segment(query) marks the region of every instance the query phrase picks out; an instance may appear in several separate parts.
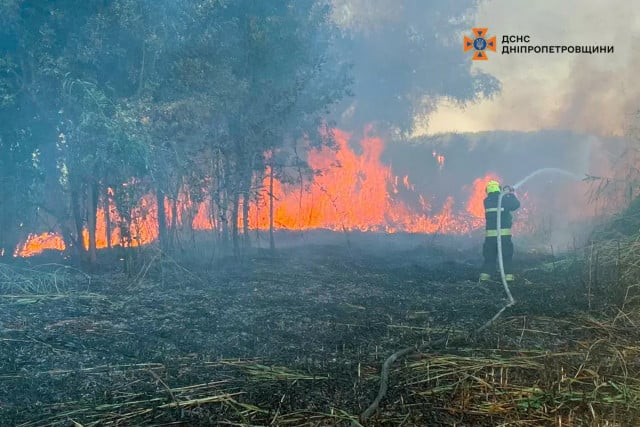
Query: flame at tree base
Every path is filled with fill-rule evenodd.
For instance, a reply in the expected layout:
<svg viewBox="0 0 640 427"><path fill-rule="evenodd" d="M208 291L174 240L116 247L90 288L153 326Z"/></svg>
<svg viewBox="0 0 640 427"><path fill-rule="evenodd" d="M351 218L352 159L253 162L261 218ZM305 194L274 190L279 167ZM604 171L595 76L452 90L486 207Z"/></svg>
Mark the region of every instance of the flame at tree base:
<svg viewBox="0 0 640 427"><path fill-rule="evenodd" d="M476 179L465 189L468 197L462 208L457 206L452 195L447 198L436 213L432 208L433 201L417 191L407 175L401 179L393 174L391 167L382 163L381 158L384 148L383 139L365 136L360 142L362 154L358 154L349 146L350 134L340 130L333 130L338 149L325 148L309 151L307 160L310 167L318 172L311 181L295 184L285 184L273 179L274 228L281 230L298 230L325 229L337 231L352 231L393 233L404 232L411 233L463 235L482 228L484 224L484 188L487 181L500 178L493 173ZM147 245L158 239L157 205L153 196L144 196L132 213L132 223L128 230L130 246ZM211 207L207 202L192 203L185 193L181 194L175 208L175 224L190 223L192 230L213 230ZM35 255L45 250L65 250L65 244L60 235L55 233L45 233L31 236L15 250L15 256L26 257ZM263 191L257 201L249 206L249 229L268 230L270 225L268 191ZM107 215L101 207L97 214L96 245L98 249L122 244L119 227L111 227L111 236L107 239ZM443 170L445 156L435 155L425 159L425 166ZM109 217L112 223L118 223L119 216L116 207L109 202ZM168 217L167 224L171 224L172 206L167 200L164 207ZM268 167L262 183L264 189L270 188ZM88 248L88 233L86 228L83 232L84 247ZM415 201L412 205L405 202L407 198ZM241 216L238 220L241 231L243 220Z"/></svg>
<svg viewBox="0 0 640 427"><path fill-rule="evenodd" d="M19 245L14 254L14 256L25 257L33 256L41 253L46 250L56 250L63 251L67 248L61 235L54 233L47 232L37 235L32 233L23 244Z"/></svg>
<svg viewBox="0 0 640 427"><path fill-rule="evenodd" d="M393 174L390 166L382 164L381 160L384 144L381 138L364 137L361 142L362 154L358 155L349 146L350 134L339 130L333 130L338 148L336 152L327 147L309 152L308 162L312 169L322 171L307 187L304 192L291 186L287 187L275 181L273 191L276 204L274 215L274 227L291 230L315 229L372 231L391 233L397 232L463 234L481 226L484 210L481 217L474 216L475 212L464 211L457 214L453 212L454 202L453 197L447 198L440 212L433 214L430 202L422 195L416 193L407 175L401 181ZM252 228L269 229L268 196L250 208L249 221ZM410 208L398 195L401 191L412 193L419 203L419 210ZM269 188L268 171L262 187ZM436 161L439 165L443 160L437 157Z"/></svg>

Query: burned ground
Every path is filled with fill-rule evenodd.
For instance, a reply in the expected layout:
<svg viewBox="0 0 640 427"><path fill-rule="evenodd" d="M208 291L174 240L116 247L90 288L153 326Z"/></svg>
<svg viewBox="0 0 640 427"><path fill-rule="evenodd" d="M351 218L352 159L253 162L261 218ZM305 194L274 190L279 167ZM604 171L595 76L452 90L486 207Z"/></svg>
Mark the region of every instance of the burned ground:
<svg viewBox="0 0 640 427"><path fill-rule="evenodd" d="M428 244L404 249L395 246L350 244L286 248L273 254L257 250L242 260L201 264L150 257L132 277L111 270L89 276L61 266L3 267L0 315L0 425L92 425L349 425L371 402L377 394L381 364L393 351L447 336L450 342L397 361L391 373L389 391L369 425L558 425L606 425L635 425L637 412L633 405L640 389L634 377L640 370L640 352L633 347L632 319L608 321L611 302L605 289L585 272L580 258L519 254L520 281L512 289L518 304L506 311L495 326L472 339L463 335L486 322L506 303L501 283L477 284L478 248L455 249Z"/></svg>

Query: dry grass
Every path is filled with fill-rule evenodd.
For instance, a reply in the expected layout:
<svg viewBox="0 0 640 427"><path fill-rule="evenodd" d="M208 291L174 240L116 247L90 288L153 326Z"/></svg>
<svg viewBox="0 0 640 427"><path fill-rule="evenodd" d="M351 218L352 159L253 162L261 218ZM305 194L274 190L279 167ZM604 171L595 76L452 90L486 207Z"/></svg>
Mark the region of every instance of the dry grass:
<svg viewBox="0 0 640 427"><path fill-rule="evenodd" d="M227 372L228 379L171 388L166 381L167 367L157 363L95 367L74 371L50 371L42 374L53 376L104 374L125 375L131 379L130 384L121 384L118 390L114 390L111 403L94 405L88 402L74 401L51 405L44 409L52 415L41 420L22 423L18 427L50 427L72 424L85 426L156 425L171 419L198 420L205 425L213 425L206 420L216 420L214 425L249 425L269 419L272 425L334 425L341 420L354 420L352 416L338 409L326 414L303 411L282 414L277 411L263 409L253 404L243 401L248 385L241 382L242 377L253 383L312 381L329 379L326 375L311 375L282 367L263 365L257 360L241 360L237 359L203 363L185 362L177 367L178 369L223 370ZM137 393L134 386L144 381L155 384L155 393ZM83 424L78 423L77 419L83 419Z"/></svg>
<svg viewBox="0 0 640 427"><path fill-rule="evenodd" d="M453 415L464 415L466 419L475 419L478 425L541 425L568 426L636 425L640 420L638 410L640 406L640 348L637 344L638 332L615 325L615 320L599 321L583 318L584 323L553 325L553 319L541 319L547 330L571 327L574 341L568 342L564 351L556 351L520 348L511 350L482 348L458 350L457 354L443 353L424 355L401 368L397 374L402 378L400 387L405 388L415 402L407 406L436 402L439 409ZM517 322L504 322L493 332L515 338L524 331L517 328ZM536 330L523 333L548 333Z"/></svg>
<svg viewBox="0 0 640 427"><path fill-rule="evenodd" d="M32 267L19 267L6 264L0 264L0 294L35 294L39 295L60 294L72 290L74 291L83 288L87 289L91 283L91 277L77 269L68 266L57 264L44 264Z"/></svg>
<svg viewBox="0 0 640 427"><path fill-rule="evenodd" d="M456 425L461 426L634 426L640 424L640 316L635 291L633 254L640 256L640 246L618 251L618 245L602 243L577 262L584 264L584 298L592 298L591 309L566 294L564 271L572 271L568 260L532 268L520 290L519 304L462 348L451 348L460 336L484 323L495 311L495 293L465 281L462 273L449 278L439 266L410 269L398 261L374 262L337 256L334 263L301 256L289 265L264 261L224 277L224 283L204 283L171 262L154 258L126 283L123 277L92 285L92 293L86 292L86 278L80 274L72 281L73 270L2 270L3 309L10 317L0 341L7 349L2 360L15 367L1 374L0 380L19 390L43 391L40 402L16 402L3 410L7 420L18 419L21 426L226 425L323 426L358 425L357 415L370 404L379 384L381 363L393 351L416 342L435 342L445 335L447 343L397 362L390 373L388 394L366 426ZM242 345L246 346L242 358L219 358ZM619 300L603 298L612 288L621 290ZM28 405L34 416L18 415L21 405ZM559 311L573 303L571 314ZM106 347L111 359L101 358ZM425 283L424 273L434 277ZM620 257L613 260L612 247Z"/></svg>

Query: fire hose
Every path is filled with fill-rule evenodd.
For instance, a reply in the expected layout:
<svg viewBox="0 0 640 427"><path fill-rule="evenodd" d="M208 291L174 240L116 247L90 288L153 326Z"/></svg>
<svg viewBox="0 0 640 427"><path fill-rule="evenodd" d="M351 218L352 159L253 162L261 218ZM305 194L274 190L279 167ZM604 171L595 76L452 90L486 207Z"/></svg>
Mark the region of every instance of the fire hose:
<svg viewBox="0 0 640 427"><path fill-rule="evenodd" d="M501 192L498 199L497 229L498 239L497 237L498 260L502 283L508 298L508 303L503 307L489 320L471 333L469 335L476 334L481 332L493 324L507 308L514 305L515 301L511 293L505 277L501 240L501 207L502 197L509 192L514 191L535 176L547 172L554 172L569 176L577 180L587 181L594 179L587 174L583 177L565 170L557 168L543 168L533 172L511 187L505 186ZM358 421L353 420L352 427L361 427L373 414L386 394L388 387L388 382L390 367L396 360L409 354L420 351L426 347L426 342L418 345L407 347L397 351L387 358L384 363L381 370L379 391L375 399L360 416ZM448 341L448 336L429 343L429 347L440 345Z"/></svg>
<svg viewBox="0 0 640 427"><path fill-rule="evenodd" d="M503 196L506 194L516 190L530 179L537 175L546 172L553 172L563 174L579 180L587 180L591 178L586 175L584 177L559 168L543 168L533 172L511 187L505 186L499 195L497 208L498 212L497 217L497 241L498 261L501 279L505 292L508 298L508 302L505 308L511 307L516 303L511 293L505 277L502 249L501 224L501 205Z"/></svg>

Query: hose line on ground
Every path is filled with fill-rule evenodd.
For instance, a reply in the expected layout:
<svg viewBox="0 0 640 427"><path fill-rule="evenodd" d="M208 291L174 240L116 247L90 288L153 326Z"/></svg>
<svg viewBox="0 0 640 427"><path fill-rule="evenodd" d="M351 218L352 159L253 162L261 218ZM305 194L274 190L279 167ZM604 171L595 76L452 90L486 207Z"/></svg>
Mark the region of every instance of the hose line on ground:
<svg viewBox="0 0 640 427"><path fill-rule="evenodd" d="M424 343L410 347L407 347L397 351L387 358L383 364L380 376L380 384L378 393L375 399L362 413L357 421L353 419L352 424L353 427L360 427L375 413L386 394L388 387L389 374L391 366L398 359L412 353L420 351L429 347L437 346L448 342L448 337L444 337L430 343ZM466 334L463 340L468 338L483 331L492 325L501 315L508 308L515 304L505 277L502 253L501 236L501 207L502 197L507 192L501 192L498 201L497 224L497 235L498 259L501 277L504 288L508 298L508 303L504 306L490 319L478 328ZM557 168L542 168L531 173L512 187L514 191L534 176L546 172L554 172L563 174L584 181L590 180L594 178L587 175L583 177L565 170Z"/></svg>

